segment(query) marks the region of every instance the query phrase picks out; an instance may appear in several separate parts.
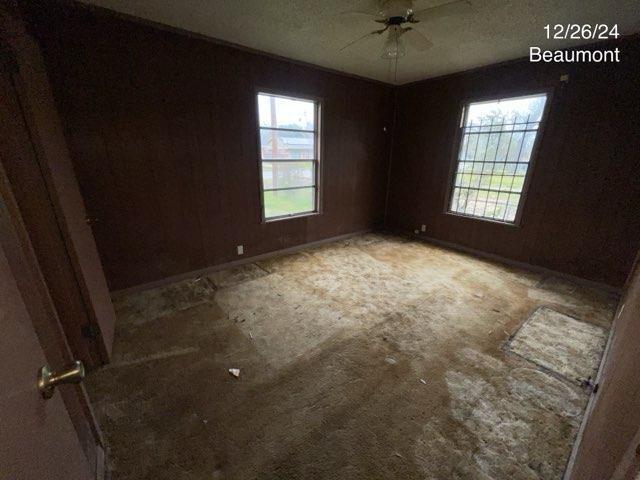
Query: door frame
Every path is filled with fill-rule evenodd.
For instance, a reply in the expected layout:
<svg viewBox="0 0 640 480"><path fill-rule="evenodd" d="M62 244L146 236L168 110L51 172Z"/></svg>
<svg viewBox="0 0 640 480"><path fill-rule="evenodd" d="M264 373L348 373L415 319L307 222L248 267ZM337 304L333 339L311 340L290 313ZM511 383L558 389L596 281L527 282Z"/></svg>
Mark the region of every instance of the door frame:
<svg viewBox="0 0 640 480"><path fill-rule="evenodd" d="M22 4L21 0L0 0L0 70L10 76L29 134L39 173L47 190L52 213L57 223L64 251L57 254L67 256L68 267L65 271L64 282L67 288L74 289L74 299L68 312L61 312L59 319L67 333L67 339L72 350L90 370L110 361L114 333L115 315L108 288L79 188L76 179L53 96L41 50L28 19L21 12ZM55 304L65 301L61 294L62 289L54 290L51 294ZM48 264L42 267L48 281L55 281L50 278L52 265ZM20 201L19 190L15 190L16 196Z"/></svg>

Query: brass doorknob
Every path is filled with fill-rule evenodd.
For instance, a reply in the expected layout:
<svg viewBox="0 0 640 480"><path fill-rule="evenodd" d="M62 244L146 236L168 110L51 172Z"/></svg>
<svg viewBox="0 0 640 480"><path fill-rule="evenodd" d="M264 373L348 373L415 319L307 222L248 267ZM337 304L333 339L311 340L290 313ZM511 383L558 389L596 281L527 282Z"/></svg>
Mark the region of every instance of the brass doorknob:
<svg viewBox="0 0 640 480"><path fill-rule="evenodd" d="M39 391L44 399L49 399L54 395L55 387L61 384L76 384L81 382L85 376L85 368L81 361L75 360L70 366L59 372L53 372L46 366L40 367L38 374L38 379L37 383Z"/></svg>

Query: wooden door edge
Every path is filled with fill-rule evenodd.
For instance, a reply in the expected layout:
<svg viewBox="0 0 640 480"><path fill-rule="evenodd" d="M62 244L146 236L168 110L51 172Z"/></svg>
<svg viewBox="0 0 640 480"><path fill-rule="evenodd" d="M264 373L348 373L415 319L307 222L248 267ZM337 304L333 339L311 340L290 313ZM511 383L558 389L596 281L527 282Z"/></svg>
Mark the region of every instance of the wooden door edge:
<svg viewBox="0 0 640 480"><path fill-rule="evenodd" d="M111 476L108 466L108 454L106 449L99 445L98 444L96 454L96 480L110 480Z"/></svg>

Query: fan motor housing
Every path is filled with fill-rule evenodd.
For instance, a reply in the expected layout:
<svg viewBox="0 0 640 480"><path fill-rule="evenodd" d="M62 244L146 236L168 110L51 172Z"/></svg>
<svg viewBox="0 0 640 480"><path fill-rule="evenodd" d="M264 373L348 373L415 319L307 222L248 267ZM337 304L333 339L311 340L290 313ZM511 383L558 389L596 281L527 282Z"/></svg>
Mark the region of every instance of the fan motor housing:
<svg viewBox="0 0 640 480"><path fill-rule="evenodd" d="M408 17L398 16L388 17L386 24L390 26L399 25L408 21Z"/></svg>

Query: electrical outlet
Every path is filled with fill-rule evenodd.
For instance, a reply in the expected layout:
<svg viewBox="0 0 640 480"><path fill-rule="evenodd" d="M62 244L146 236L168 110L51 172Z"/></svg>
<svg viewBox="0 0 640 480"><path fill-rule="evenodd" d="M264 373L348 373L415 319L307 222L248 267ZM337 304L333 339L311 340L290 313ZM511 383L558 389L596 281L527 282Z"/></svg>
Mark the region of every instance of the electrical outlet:
<svg viewBox="0 0 640 480"><path fill-rule="evenodd" d="M244 249L243 245L238 245L237 248L237 254L239 255L243 255L244 253Z"/></svg>
<svg viewBox="0 0 640 480"><path fill-rule="evenodd" d="M426 225L422 224L424 225L421 225L421 230L422 232L426 232Z"/></svg>

